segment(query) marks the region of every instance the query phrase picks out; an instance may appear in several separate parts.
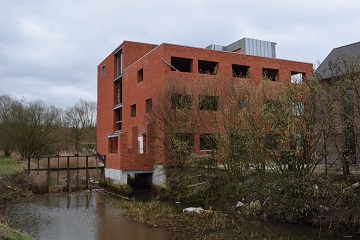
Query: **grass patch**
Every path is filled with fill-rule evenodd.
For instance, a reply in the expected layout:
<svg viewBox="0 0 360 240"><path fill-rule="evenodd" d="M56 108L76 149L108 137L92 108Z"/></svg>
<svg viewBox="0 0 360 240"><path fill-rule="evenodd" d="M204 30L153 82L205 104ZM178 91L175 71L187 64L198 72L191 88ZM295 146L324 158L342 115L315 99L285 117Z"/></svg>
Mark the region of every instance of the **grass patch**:
<svg viewBox="0 0 360 240"><path fill-rule="evenodd" d="M18 230L15 230L11 228L6 224L2 222L0 222L0 239L7 240L30 240L34 239L32 238L28 235Z"/></svg>
<svg viewBox="0 0 360 240"><path fill-rule="evenodd" d="M24 161L20 161L14 160L7 158L2 158L4 159L0 159L0 176L5 176L13 174L17 172L24 171L22 170L26 169L26 164L28 164Z"/></svg>
<svg viewBox="0 0 360 240"><path fill-rule="evenodd" d="M182 208L173 205L158 201L142 202L136 202L121 200L115 200L111 199L109 203L114 206L126 209L124 214L130 219L153 227L165 229L175 232L173 239L186 239L207 240L218 239L216 240L229 239L242 239L261 240L265 239L272 240L308 240L311 238L305 237L297 237L283 236L279 234L259 233L248 230L243 223L229 214L226 214L222 212L213 211L197 214L186 214L182 212Z"/></svg>

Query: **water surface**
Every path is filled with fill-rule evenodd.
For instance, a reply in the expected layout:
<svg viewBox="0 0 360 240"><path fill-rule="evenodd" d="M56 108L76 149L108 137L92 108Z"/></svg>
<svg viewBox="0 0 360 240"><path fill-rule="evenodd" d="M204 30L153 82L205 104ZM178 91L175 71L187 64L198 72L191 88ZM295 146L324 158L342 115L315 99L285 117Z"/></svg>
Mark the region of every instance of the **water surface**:
<svg viewBox="0 0 360 240"><path fill-rule="evenodd" d="M41 240L63 239L66 240L88 240L97 239L101 240L124 239L128 239L141 240L145 239L152 240L160 240L171 239L170 233L160 230L151 228L145 225L130 221L121 214L123 210L106 204L102 200L102 195L96 192L88 193L77 193L66 195L60 195L45 197L37 197L33 199L20 202L11 205L7 207L6 212L9 218L11 226L15 227L27 232L36 239Z"/></svg>

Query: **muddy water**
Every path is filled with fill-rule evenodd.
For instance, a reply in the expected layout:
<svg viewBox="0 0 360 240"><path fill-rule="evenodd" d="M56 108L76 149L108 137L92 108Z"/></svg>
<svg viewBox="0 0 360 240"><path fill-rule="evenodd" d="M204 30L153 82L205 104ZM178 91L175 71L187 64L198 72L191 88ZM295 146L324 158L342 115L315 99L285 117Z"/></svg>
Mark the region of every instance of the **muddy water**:
<svg viewBox="0 0 360 240"><path fill-rule="evenodd" d="M7 215L10 221L10 225L25 231L37 240L53 240L57 239L72 240L88 240L97 239L101 240L124 239L144 240L142 239L155 240L172 239L171 233L151 228L147 226L127 220L122 214L122 210L103 203L103 195L96 192L92 192L83 194L76 193L68 195L62 195L46 197L39 197L10 205L6 210Z"/></svg>

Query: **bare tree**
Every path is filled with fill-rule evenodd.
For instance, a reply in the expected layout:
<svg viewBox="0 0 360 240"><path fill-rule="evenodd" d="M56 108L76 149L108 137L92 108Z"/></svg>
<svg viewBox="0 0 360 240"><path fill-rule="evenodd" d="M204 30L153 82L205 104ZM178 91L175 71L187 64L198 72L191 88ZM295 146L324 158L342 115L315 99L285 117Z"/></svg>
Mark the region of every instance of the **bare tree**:
<svg viewBox="0 0 360 240"><path fill-rule="evenodd" d="M14 142L11 137L11 131L10 124L13 119L12 116L12 112L13 108L16 103L14 99L7 95L1 95L0 98L0 148L3 152L5 156L9 157L11 154L14 148Z"/></svg>
<svg viewBox="0 0 360 240"><path fill-rule="evenodd" d="M41 156L52 153L54 150L54 134L60 122L59 119L59 110L52 106L46 106L42 101L39 100L27 103L26 101L19 102L13 106L12 113L12 120L10 123L11 130L10 135L22 159L29 157Z"/></svg>
<svg viewBox="0 0 360 240"><path fill-rule="evenodd" d="M69 132L69 140L73 145L78 154L81 148L81 144L86 140L91 142L95 142L95 138L96 116L96 103L91 101L86 101L82 99L72 107L67 108L64 112L63 119L64 126L68 128Z"/></svg>

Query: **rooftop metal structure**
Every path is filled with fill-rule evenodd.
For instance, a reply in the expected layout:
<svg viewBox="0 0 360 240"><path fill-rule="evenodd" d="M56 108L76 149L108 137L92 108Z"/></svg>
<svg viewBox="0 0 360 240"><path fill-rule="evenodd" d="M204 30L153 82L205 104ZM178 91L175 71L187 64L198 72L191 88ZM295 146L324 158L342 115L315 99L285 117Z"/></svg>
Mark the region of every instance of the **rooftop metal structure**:
<svg viewBox="0 0 360 240"><path fill-rule="evenodd" d="M216 50L220 51L235 52L248 55L259 56L263 57L276 58L276 48L275 50L276 43L268 41L254 39L248 38L244 38L237 41L226 46L212 44L206 47L206 49Z"/></svg>

